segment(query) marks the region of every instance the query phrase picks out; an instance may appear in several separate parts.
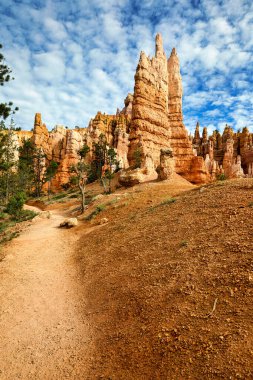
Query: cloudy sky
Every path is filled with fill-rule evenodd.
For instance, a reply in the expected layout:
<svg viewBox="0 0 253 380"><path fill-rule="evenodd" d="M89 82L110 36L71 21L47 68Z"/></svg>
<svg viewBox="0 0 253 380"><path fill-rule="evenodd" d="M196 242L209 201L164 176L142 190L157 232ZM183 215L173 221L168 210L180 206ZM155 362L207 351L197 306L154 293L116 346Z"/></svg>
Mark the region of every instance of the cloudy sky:
<svg viewBox="0 0 253 380"><path fill-rule="evenodd" d="M199 119L201 126L207 126L211 129L222 128L226 122L235 129L247 126L253 131L252 61L253 39L253 2L249 0L158 0L5 0L0 2L1 25L0 41L4 46L3 53L9 66L13 69L15 80L1 88L0 101L12 100L21 110L15 115L15 123L25 129L32 129L35 112L41 112L44 120L50 130L56 124L62 124L71 128L77 125L83 127L87 126L89 120L99 110L106 113L115 113L117 107L122 109L124 99L128 92L133 92L135 70L141 49L150 55L154 55L154 38L157 32L162 32L166 52L168 56L172 48L176 46L180 59L184 90L183 108L185 125L192 130Z"/></svg>

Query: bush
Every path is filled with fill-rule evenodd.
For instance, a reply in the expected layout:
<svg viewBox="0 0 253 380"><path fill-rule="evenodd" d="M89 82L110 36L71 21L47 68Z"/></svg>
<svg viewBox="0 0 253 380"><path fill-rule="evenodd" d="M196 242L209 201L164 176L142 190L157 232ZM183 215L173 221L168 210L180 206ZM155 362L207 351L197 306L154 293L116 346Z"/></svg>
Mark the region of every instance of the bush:
<svg viewBox="0 0 253 380"><path fill-rule="evenodd" d="M182 240L180 243L180 247L187 247L188 245L188 241L186 240Z"/></svg>
<svg viewBox="0 0 253 380"><path fill-rule="evenodd" d="M174 198L167 198L169 199L165 199L165 200L161 202L161 205L168 205L176 202L176 199Z"/></svg>
<svg viewBox="0 0 253 380"><path fill-rule="evenodd" d="M19 222L27 221L32 219L37 215L39 214L35 212L30 210L21 210L21 212L18 217L17 216L15 220Z"/></svg>
<svg viewBox="0 0 253 380"><path fill-rule="evenodd" d="M59 194L54 196L53 195L52 200L58 200L63 198L67 196L67 194Z"/></svg>
<svg viewBox="0 0 253 380"><path fill-rule="evenodd" d="M10 215L16 218L18 218L21 213L24 204L26 200L26 196L24 192L18 192L18 193L11 197L8 203L6 208L6 212Z"/></svg>
<svg viewBox="0 0 253 380"><path fill-rule="evenodd" d="M223 181L227 179L224 173L220 174L217 176L217 178L218 180Z"/></svg>
<svg viewBox="0 0 253 380"><path fill-rule="evenodd" d="M102 211L105 210L106 206L102 204L100 205L98 205L94 211L85 218L85 220L89 220L88 221L93 219L96 216Z"/></svg>

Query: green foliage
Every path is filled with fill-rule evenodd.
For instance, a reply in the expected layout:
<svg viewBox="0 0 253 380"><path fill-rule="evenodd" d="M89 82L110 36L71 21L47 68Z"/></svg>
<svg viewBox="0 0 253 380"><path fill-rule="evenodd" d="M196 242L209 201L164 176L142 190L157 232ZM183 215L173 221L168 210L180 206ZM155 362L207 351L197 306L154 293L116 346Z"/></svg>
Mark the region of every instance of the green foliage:
<svg viewBox="0 0 253 380"><path fill-rule="evenodd" d="M15 225L15 223L11 222L8 220L9 221L1 222L0 223L0 233L2 233L7 230L7 228L11 227Z"/></svg>
<svg viewBox="0 0 253 380"><path fill-rule="evenodd" d="M6 210L7 213L16 218L18 218L21 214L21 212L23 208L23 206L26 200L26 196L24 192L17 192L16 194L11 197L7 205Z"/></svg>
<svg viewBox="0 0 253 380"><path fill-rule="evenodd" d="M93 160L91 164L91 172L92 170L91 176L96 179L101 179L102 177L102 169L105 164L106 160L106 156L107 144L105 136L102 133L99 137L99 141L93 145Z"/></svg>
<svg viewBox="0 0 253 380"><path fill-rule="evenodd" d="M14 217L14 220L18 222L20 222L27 221L32 219L37 215L38 215L37 213L31 210L21 210L20 214L16 217Z"/></svg>
<svg viewBox="0 0 253 380"><path fill-rule="evenodd" d="M80 159L85 159L87 155L90 150L90 149L87 145L83 145L83 147L78 151L78 155L82 158Z"/></svg>
<svg viewBox="0 0 253 380"><path fill-rule="evenodd" d="M90 149L87 145L84 145L78 152L79 158L79 162L75 165L70 166L70 171L76 175L72 176L70 180L73 184L76 180L76 183L80 191L82 199L81 204L81 213L83 213L85 209L85 190L88 179L88 177L90 170L90 166L91 165L86 162L86 157Z"/></svg>
<svg viewBox="0 0 253 380"><path fill-rule="evenodd" d="M186 240L182 240L180 243L180 247L187 247L188 245L188 241Z"/></svg>
<svg viewBox="0 0 253 380"><path fill-rule="evenodd" d="M219 181L223 181L227 179L224 173L222 173L218 175L217 178Z"/></svg>
<svg viewBox="0 0 253 380"><path fill-rule="evenodd" d="M11 70L5 63L5 59L2 53L0 51L0 85L2 86L7 82L8 82L13 79L15 79L9 74L11 74ZM18 107L17 106L14 110L12 109L13 103L11 102L7 102L9 103L4 102L6 103L0 103L0 117L1 117L6 120L11 113L15 113L18 109ZM0 48L1 50L3 46L0 43Z"/></svg>
<svg viewBox="0 0 253 380"><path fill-rule="evenodd" d="M176 202L176 198L169 198L164 200L159 204L162 205L169 205Z"/></svg>
<svg viewBox="0 0 253 380"><path fill-rule="evenodd" d="M40 148L35 148L33 155L34 173L34 179L35 195L38 197L40 197L42 192L42 188L44 183L44 179L43 174L45 159L45 155Z"/></svg>
<svg viewBox="0 0 253 380"><path fill-rule="evenodd" d="M53 200L57 200L65 198L67 195L68 194L57 194L57 195L52 197Z"/></svg>
<svg viewBox="0 0 253 380"><path fill-rule="evenodd" d="M18 174L18 176L19 188L24 190L27 194L31 195L34 187L35 185L35 178L34 159L35 149L34 145L31 140L32 139L23 139L21 145L18 150L19 150Z"/></svg>
<svg viewBox="0 0 253 380"><path fill-rule="evenodd" d="M98 205L95 210L88 215L85 219L85 220L89 221L91 220L101 212L106 209L106 206L102 204L100 205Z"/></svg>
<svg viewBox="0 0 253 380"><path fill-rule="evenodd" d="M140 148L138 148L134 151L133 155L134 161L134 169L140 168L141 166L142 153Z"/></svg>
<svg viewBox="0 0 253 380"><path fill-rule="evenodd" d="M71 176L69 180L69 182L70 184L75 186L78 185L78 177L76 176Z"/></svg>
<svg viewBox="0 0 253 380"><path fill-rule="evenodd" d="M14 127L14 123L12 119L9 126L7 128L2 120L0 127L0 202L6 205L10 197L16 190L17 183L17 179L16 170L17 162L16 158L17 148L14 141L14 135L13 131Z"/></svg>
<svg viewBox="0 0 253 380"><path fill-rule="evenodd" d="M49 164L46 170L45 176L44 179L45 182L48 182L48 198L49 200L51 189L51 183L54 176L56 175L58 167L58 163L52 160Z"/></svg>
<svg viewBox="0 0 253 380"><path fill-rule="evenodd" d="M98 205L96 209L100 212L104 210L105 210L106 206L103 204L99 204L101 205Z"/></svg>
<svg viewBox="0 0 253 380"><path fill-rule="evenodd" d="M79 195L75 194L71 194L69 197L70 199L74 198L78 198Z"/></svg>
<svg viewBox="0 0 253 380"><path fill-rule="evenodd" d="M0 219L7 219L8 218L8 214L3 212L0 212Z"/></svg>
<svg viewBox="0 0 253 380"><path fill-rule="evenodd" d="M108 146L106 138L103 134L100 134L98 142L94 144L93 149L93 159L91 163L91 169L89 175L89 182L99 179L106 193L111 193L111 182L114 176L115 170L116 172L119 166L119 163L116 158L116 153L114 148Z"/></svg>
<svg viewBox="0 0 253 380"><path fill-rule="evenodd" d="M55 175L57 171L58 167L58 163L52 160L49 164L49 165L46 170L45 181L48 182L46 181L51 181L52 179Z"/></svg>

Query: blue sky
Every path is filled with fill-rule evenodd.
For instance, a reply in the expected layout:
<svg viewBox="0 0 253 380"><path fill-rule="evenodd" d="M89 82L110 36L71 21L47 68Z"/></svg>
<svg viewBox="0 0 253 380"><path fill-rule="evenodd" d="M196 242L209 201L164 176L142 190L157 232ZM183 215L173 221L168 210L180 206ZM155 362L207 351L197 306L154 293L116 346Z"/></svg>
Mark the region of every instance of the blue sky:
<svg viewBox="0 0 253 380"><path fill-rule="evenodd" d="M202 126L207 126L209 130L221 128L227 123L235 129L247 126L253 131L253 98L252 93L253 53L253 4L251 0L191 0L141 0L5 0L0 2L1 25L0 41L4 46L3 52L8 64L13 70L15 80L1 88L0 101L12 100L21 110L15 115L15 122L24 129L32 129L35 112L41 112L44 120L50 130L56 124L62 124L72 128L76 125L85 127L97 111L114 114L117 108L122 108L124 99L128 92L133 92L135 70L141 49L150 55L154 54L154 37L157 32L162 32L165 50L168 57L172 48L176 47L180 59L184 90L183 107L185 124L189 130L193 130L198 120Z"/></svg>

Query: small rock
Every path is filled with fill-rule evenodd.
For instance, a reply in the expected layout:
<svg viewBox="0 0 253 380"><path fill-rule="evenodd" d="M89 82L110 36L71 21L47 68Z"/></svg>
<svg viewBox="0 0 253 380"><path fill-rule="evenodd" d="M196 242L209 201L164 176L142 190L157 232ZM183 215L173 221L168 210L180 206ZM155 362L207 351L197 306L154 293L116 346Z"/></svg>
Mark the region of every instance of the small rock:
<svg viewBox="0 0 253 380"><path fill-rule="evenodd" d="M61 229L62 227L71 228L78 225L78 221L77 218L68 218L70 219L66 219L61 223L60 224Z"/></svg>
<svg viewBox="0 0 253 380"><path fill-rule="evenodd" d="M101 219L99 223L101 225L108 223L109 219L108 221L108 218L105 218L105 217Z"/></svg>
<svg viewBox="0 0 253 380"><path fill-rule="evenodd" d="M37 216L42 219L47 219L45 218L50 219L52 215L52 213L50 211L43 211Z"/></svg>
<svg viewBox="0 0 253 380"><path fill-rule="evenodd" d="M98 200L104 197L104 195L103 194L99 194L95 196L92 198L93 201Z"/></svg>

